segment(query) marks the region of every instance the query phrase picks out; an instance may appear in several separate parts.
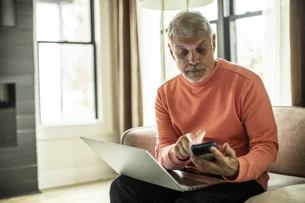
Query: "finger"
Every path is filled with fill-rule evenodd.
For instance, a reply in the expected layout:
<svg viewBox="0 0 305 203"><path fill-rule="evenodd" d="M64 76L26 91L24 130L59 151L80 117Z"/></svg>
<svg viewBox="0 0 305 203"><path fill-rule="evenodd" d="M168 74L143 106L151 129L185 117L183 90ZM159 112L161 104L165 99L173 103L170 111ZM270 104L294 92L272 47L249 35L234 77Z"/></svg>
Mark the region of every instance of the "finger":
<svg viewBox="0 0 305 203"><path fill-rule="evenodd" d="M211 152L214 156L216 160L222 163L225 163L225 157L218 149L214 147L210 147L210 150Z"/></svg>
<svg viewBox="0 0 305 203"><path fill-rule="evenodd" d="M176 157L182 160L185 158L180 152L179 149L175 148L177 149L174 149L174 153Z"/></svg>
<svg viewBox="0 0 305 203"><path fill-rule="evenodd" d="M180 144L176 144L173 149L173 151L176 157L178 157L180 159L184 159L185 157L185 155L184 154L180 152Z"/></svg>
<svg viewBox="0 0 305 203"><path fill-rule="evenodd" d="M230 147L228 143L225 143L224 146L225 147L224 150L226 151L224 151L226 155L227 155L233 158L236 158L236 154L235 150Z"/></svg>
<svg viewBox="0 0 305 203"><path fill-rule="evenodd" d="M205 133L205 129L201 129L197 131L196 136L202 134L200 133Z"/></svg>
<svg viewBox="0 0 305 203"><path fill-rule="evenodd" d="M203 171L208 173L220 175L221 174L223 169L217 163L209 161L201 157L195 156L191 156L192 161L195 165L197 167Z"/></svg>
<svg viewBox="0 0 305 203"><path fill-rule="evenodd" d="M189 133L188 133L185 135L189 142L193 142L195 138L195 136L193 134Z"/></svg>
<svg viewBox="0 0 305 203"><path fill-rule="evenodd" d="M192 161L197 167L200 166L200 168L205 168L206 164L206 160L203 158L195 155L191 155L191 159Z"/></svg>
<svg viewBox="0 0 305 203"><path fill-rule="evenodd" d="M181 143L184 150L190 155L191 153L191 148L190 150L191 144L193 142L189 142L189 141L185 139L186 140L182 140L182 143Z"/></svg>
<svg viewBox="0 0 305 203"><path fill-rule="evenodd" d="M204 157L193 155L191 155L192 160L197 163L203 166L204 166L209 162L211 161L209 161Z"/></svg>
<svg viewBox="0 0 305 203"><path fill-rule="evenodd" d="M192 155L191 158L192 163L196 166L199 170L200 171L204 173L209 173L209 172L205 167L205 165L200 162L196 156Z"/></svg>
<svg viewBox="0 0 305 203"><path fill-rule="evenodd" d="M208 160L204 157L193 155L191 157L193 162L197 162L196 163L201 165L203 167L209 167L210 165L214 165L215 163Z"/></svg>
<svg viewBox="0 0 305 203"><path fill-rule="evenodd" d="M206 130L204 129L200 129L196 134L196 139L202 141L203 140L206 133Z"/></svg>
<svg viewBox="0 0 305 203"><path fill-rule="evenodd" d="M176 157L181 160L183 160L185 158L180 152L180 151L176 149L174 152Z"/></svg>
<svg viewBox="0 0 305 203"><path fill-rule="evenodd" d="M190 156L188 151L185 150L183 146L179 145L181 146L176 147L179 149L177 150L180 155L182 155L183 158L186 158Z"/></svg>
<svg viewBox="0 0 305 203"><path fill-rule="evenodd" d="M223 154L226 155L226 149L228 145L229 144L225 143L223 145Z"/></svg>
<svg viewBox="0 0 305 203"><path fill-rule="evenodd" d="M187 140L186 142L183 142L183 146L186 151L190 154L192 153L190 147L191 149L191 146L195 139L195 136L193 134L189 133L188 133L184 136L188 139Z"/></svg>

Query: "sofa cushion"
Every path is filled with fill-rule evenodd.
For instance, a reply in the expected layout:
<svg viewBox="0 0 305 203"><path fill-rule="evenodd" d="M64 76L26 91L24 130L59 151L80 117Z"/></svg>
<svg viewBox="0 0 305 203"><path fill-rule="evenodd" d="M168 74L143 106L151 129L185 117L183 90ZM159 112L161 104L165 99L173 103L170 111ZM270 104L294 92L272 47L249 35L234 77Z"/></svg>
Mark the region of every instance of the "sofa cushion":
<svg viewBox="0 0 305 203"><path fill-rule="evenodd" d="M304 203L305 197L305 192L304 194L305 188L305 184L297 184L299 185L294 185L288 186L274 190L268 191L261 194L253 197L247 200L245 203Z"/></svg>
<svg viewBox="0 0 305 203"><path fill-rule="evenodd" d="M270 179L268 182L268 190L273 190L278 188L287 186L291 185L300 184L305 184L305 178L301 177L292 176L279 174L271 173L269 173Z"/></svg>
<svg viewBox="0 0 305 203"><path fill-rule="evenodd" d="M289 175L305 177L305 163L304 159L305 155L305 108L297 107L273 107L273 110L278 130L279 150L277 158L270 168L270 172L281 174L285 174Z"/></svg>

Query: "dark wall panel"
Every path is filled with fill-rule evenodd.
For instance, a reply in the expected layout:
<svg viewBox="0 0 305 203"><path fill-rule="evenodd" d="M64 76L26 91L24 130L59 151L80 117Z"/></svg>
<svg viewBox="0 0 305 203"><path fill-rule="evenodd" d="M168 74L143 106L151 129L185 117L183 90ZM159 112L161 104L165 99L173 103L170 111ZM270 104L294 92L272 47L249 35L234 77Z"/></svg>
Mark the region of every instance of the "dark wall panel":
<svg viewBox="0 0 305 203"><path fill-rule="evenodd" d="M0 74L19 74L34 73L34 62L28 58L26 59L21 60L16 57L16 58L12 60L7 57L2 57L0 54ZM2 46L1 49L3 49ZM8 68L9 67L11 68Z"/></svg>
<svg viewBox="0 0 305 203"><path fill-rule="evenodd" d="M3 45L7 45L7 44L11 45L18 44L25 44L32 45L33 43L33 33L31 30L27 31L14 32L14 29L10 29L12 30L8 30L0 32L0 37L2 46Z"/></svg>
<svg viewBox="0 0 305 203"><path fill-rule="evenodd" d="M0 56L0 60L10 60L14 59L21 60L28 60L32 58L34 58L33 55L33 45L29 45L21 44L15 45L3 44L5 45L1 45ZM8 67L2 67L5 68L9 71ZM16 71L18 72L13 72L18 74L20 72Z"/></svg>
<svg viewBox="0 0 305 203"><path fill-rule="evenodd" d="M12 183L5 185L0 185L0 191L2 191L4 195L5 194L12 194L9 196L20 196L18 195L23 194L38 193L36 192L37 188L37 184L38 186L37 180L31 180L29 181L16 183ZM1 195L0 193L0 197L1 199Z"/></svg>
<svg viewBox="0 0 305 203"><path fill-rule="evenodd" d="M17 142L18 147L12 147L0 148L0 155L12 155L21 153L29 151L31 152L32 150L36 148L36 144L35 138L36 140L35 133L34 131L27 130L29 131L23 130L25 131L18 132L17 135Z"/></svg>
<svg viewBox="0 0 305 203"><path fill-rule="evenodd" d="M14 106L7 107L2 105L0 108L0 115L9 113L9 115L0 118L0 132L0 199L26 194L38 192L37 171L36 139L35 132L35 108L34 61L33 18L33 0L16 0L16 21L17 23L15 27L0 27L0 84L9 83L15 84L15 101Z"/></svg>
<svg viewBox="0 0 305 203"><path fill-rule="evenodd" d="M34 115L35 111L35 101L33 100L27 100L29 101L24 101L20 102L20 100L16 105L17 109L16 110L17 115L26 115L31 114L29 115Z"/></svg>

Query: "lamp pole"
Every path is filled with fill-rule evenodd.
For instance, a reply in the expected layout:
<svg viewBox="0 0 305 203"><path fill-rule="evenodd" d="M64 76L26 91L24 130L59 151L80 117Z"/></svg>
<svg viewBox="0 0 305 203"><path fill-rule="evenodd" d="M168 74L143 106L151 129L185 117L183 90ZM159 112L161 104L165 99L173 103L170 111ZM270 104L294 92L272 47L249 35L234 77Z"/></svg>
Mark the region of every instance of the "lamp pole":
<svg viewBox="0 0 305 203"><path fill-rule="evenodd" d="M165 44L166 40L165 38L166 36L166 31L164 19L165 17L164 18L165 4L165 0L162 0L161 13L161 20L162 32L161 30L162 38L162 64L163 66L161 71L162 73L162 82L165 82L166 78L166 42Z"/></svg>

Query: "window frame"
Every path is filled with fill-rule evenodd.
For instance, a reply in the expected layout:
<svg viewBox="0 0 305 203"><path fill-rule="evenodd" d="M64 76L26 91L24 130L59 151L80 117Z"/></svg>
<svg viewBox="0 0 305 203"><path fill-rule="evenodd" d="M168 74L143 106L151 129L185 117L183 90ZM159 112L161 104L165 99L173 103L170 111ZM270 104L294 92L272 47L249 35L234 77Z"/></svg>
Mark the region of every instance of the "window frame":
<svg viewBox="0 0 305 203"><path fill-rule="evenodd" d="M217 27L217 34L218 56L227 60L230 61L236 62L236 45L232 46L231 41L232 43L233 36L236 32L235 31L235 26L230 26L238 19L243 19L262 15L262 10L248 12L241 14L235 14L235 0L217 0L218 6L218 19L213 21L210 21L210 23L216 23Z"/></svg>
<svg viewBox="0 0 305 203"><path fill-rule="evenodd" d="M96 123L99 118L98 94L97 63L97 49L95 31L95 6L94 1L96 0L91 0L89 1L90 7L90 41L87 42L83 41L70 41L64 40L56 41L40 40L36 40L37 46L37 50L38 72L39 72L40 69L39 64L39 45L42 44L56 44L85 45L91 45L93 49L93 71L94 97L95 115L94 119L97 121L92 121L72 122L66 122L60 121L59 123L49 124L42 123L41 114L41 103L39 102L39 117L39 121L41 125L43 125L50 126L48 125L57 126L61 126L80 125L90 123ZM51 2L49 3L59 4L60 0L55 1L42 0L38 0L37 3L39 3L39 1L44 2ZM39 99L40 101L40 77L38 73L38 94ZM62 91L61 92L61 99L62 97ZM62 16L60 14L60 20ZM62 86L61 89L62 90Z"/></svg>

